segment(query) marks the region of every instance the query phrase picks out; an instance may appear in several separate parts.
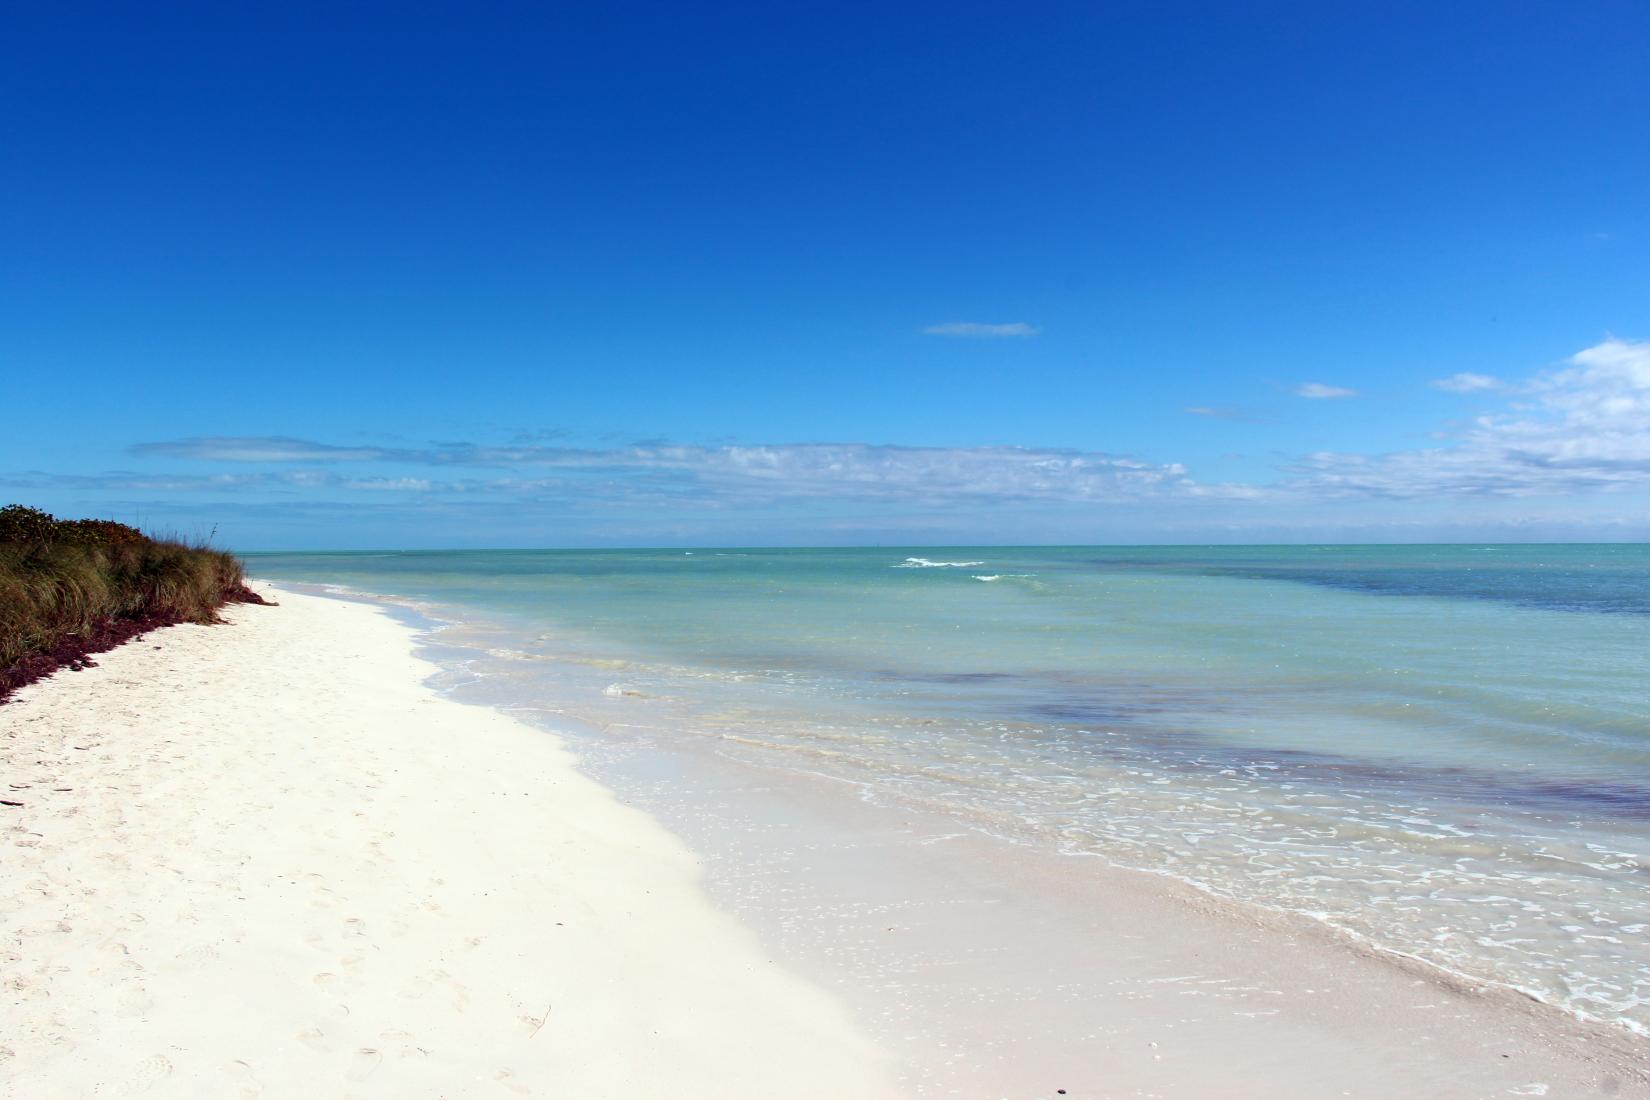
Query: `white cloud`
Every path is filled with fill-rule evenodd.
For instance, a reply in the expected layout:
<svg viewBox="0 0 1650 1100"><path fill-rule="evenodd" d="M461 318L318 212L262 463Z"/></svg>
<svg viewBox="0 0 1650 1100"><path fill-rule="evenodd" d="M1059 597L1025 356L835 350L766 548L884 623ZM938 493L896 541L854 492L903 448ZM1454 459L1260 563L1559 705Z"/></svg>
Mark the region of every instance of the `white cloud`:
<svg viewBox="0 0 1650 1100"><path fill-rule="evenodd" d="M1306 487L1339 495L1415 497L1445 495L1565 495L1650 485L1650 343L1609 339L1574 356L1565 368L1541 374L1519 389L1523 397L1502 413L1480 416L1456 436L1456 445L1372 456L1326 453L1309 456L1298 465Z"/></svg>
<svg viewBox="0 0 1650 1100"><path fill-rule="evenodd" d="M339 483L343 488L368 491L395 491L428 492L435 484L427 479L419 478L359 478L343 480Z"/></svg>
<svg viewBox="0 0 1650 1100"><path fill-rule="evenodd" d="M1110 501L1197 489L1180 464L1159 465L1100 453L1063 450L998 447L970 448L917 448L855 444L808 444L783 446L655 449L635 457L638 462L689 471L701 481L746 489L771 486L789 495L872 497L941 504L947 501L993 499L1080 501Z"/></svg>
<svg viewBox="0 0 1650 1100"><path fill-rule="evenodd" d="M1001 323L950 322L928 326L923 329L924 334L951 337L976 338L1030 337L1039 334L1039 329L1025 322Z"/></svg>
<svg viewBox="0 0 1650 1100"><path fill-rule="evenodd" d="M1312 399L1329 399L1350 398L1358 395L1358 391L1348 388L1338 387L1316 382L1309 382L1298 386L1294 391L1297 396Z"/></svg>
<svg viewBox="0 0 1650 1100"><path fill-rule="evenodd" d="M1254 418L1240 409L1227 406L1190 406L1183 409L1183 413L1209 418L1240 422L1252 422Z"/></svg>
<svg viewBox="0 0 1650 1100"><path fill-rule="evenodd" d="M1467 372L1460 372L1446 378L1434 380L1430 383L1432 387L1449 392L1466 393L1500 389L1504 385L1500 380L1492 376Z"/></svg>

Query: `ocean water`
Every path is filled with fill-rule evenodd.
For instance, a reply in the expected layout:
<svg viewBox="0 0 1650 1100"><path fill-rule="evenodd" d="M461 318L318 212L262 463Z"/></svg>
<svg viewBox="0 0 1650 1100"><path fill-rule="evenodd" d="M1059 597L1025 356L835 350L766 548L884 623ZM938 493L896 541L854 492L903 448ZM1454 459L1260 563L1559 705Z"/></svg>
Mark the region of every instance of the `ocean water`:
<svg viewBox="0 0 1650 1100"><path fill-rule="evenodd" d="M629 712L648 737L689 739L735 758L854 784L865 799L921 808L1014 841L1174 876L1220 896L1311 915L1363 941L1478 980L1509 985L1565 1010L1650 1034L1650 547L1528 545L420 552L247 555L255 576L337 585L421 602L466 625L475 654L465 668L522 706L542 698L607 725Z"/></svg>

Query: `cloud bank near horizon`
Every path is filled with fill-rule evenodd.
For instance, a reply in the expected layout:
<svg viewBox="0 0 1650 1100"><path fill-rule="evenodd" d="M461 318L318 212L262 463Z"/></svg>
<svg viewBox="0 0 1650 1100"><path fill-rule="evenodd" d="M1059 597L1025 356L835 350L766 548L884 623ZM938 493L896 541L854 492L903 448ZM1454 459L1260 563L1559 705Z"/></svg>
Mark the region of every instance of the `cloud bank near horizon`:
<svg viewBox="0 0 1650 1100"><path fill-rule="evenodd" d="M1325 451L1280 460L1268 481L1200 480L1184 463L1087 450L999 446L920 447L856 442L701 445L653 442L607 447L438 442L415 446L336 443L281 436L206 436L138 443L128 450L134 461L182 468L69 475L35 471L0 476L0 484L49 492L122 495L123 499L189 498L317 508L353 501L359 506L430 514L464 508L629 518L671 516L684 525L785 516L798 523L874 522L897 515L907 527L968 517L988 525L995 516L1034 512L1056 528L1064 518L1118 514L1255 527L1308 521L1314 509L1364 506L1374 516L1384 502L1541 500L1527 518L1576 514L1572 506L1581 497L1598 503L1591 521L1621 517L1650 527L1650 510L1632 491L1650 492L1650 344L1611 338L1517 384L1465 373L1433 384L1442 390L1496 400L1500 408L1434 434L1437 445L1373 454ZM1230 410L1192 406L1185 411L1202 416L1233 415Z"/></svg>
<svg viewBox="0 0 1650 1100"><path fill-rule="evenodd" d="M701 504L711 507L805 499L888 501L937 506L991 502L1110 503L1167 497L1245 497L1257 491L1245 486L1200 484L1179 464L1154 464L1125 456L1065 449L1005 447L917 447L855 443L812 443L745 446L642 444L605 449L537 446L490 447L454 442L425 448L343 446L288 438L204 437L136 445L133 454L209 463L338 465L356 463L501 470L499 475L416 479L418 491L459 493L600 490L614 500L671 486L683 494L697 490ZM280 483L338 487L361 481L325 469L200 477L193 484L204 489ZM117 473L108 476L119 485L135 484L140 475ZM185 477L168 482L180 489L192 483Z"/></svg>

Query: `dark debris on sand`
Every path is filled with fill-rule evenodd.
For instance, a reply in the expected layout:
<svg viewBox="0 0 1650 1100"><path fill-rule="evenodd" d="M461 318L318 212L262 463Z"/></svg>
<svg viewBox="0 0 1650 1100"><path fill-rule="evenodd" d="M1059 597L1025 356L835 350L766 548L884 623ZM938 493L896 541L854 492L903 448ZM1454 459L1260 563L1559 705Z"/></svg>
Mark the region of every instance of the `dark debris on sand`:
<svg viewBox="0 0 1650 1100"><path fill-rule="evenodd" d="M77 671L98 666L92 655L108 651L157 629L189 621L179 614L148 614L139 616L103 619L89 628L60 638L51 648L31 654L0 670L0 705L4 705L17 689L47 677L60 670ZM225 593L225 604L244 603L272 606L271 602L243 584Z"/></svg>

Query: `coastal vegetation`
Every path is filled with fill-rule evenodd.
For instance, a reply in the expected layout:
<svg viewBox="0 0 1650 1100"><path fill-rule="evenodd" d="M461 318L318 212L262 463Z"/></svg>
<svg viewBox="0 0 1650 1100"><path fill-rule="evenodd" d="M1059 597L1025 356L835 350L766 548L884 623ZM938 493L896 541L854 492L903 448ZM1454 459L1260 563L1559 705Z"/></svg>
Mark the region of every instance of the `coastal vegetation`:
<svg viewBox="0 0 1650 1100"><path fill-rule="evenodd" d="M130 525L99 519L62 520L36 508L13 504L0 509L0 703L15 689L64 667L77 670L92 664L90 656L158 627L186 622L211 623L221 621L217 611L229 602L266 602L246 587L241 562L228 552L174 538L155 538Z"/></svg>

